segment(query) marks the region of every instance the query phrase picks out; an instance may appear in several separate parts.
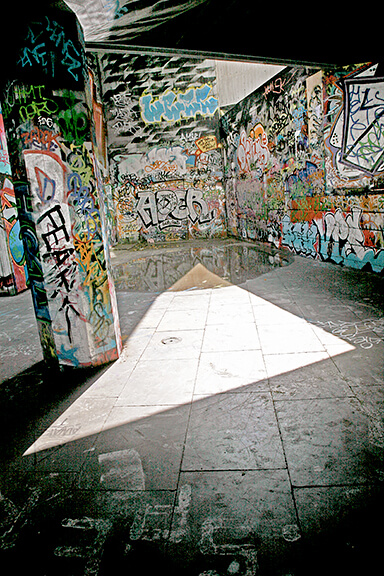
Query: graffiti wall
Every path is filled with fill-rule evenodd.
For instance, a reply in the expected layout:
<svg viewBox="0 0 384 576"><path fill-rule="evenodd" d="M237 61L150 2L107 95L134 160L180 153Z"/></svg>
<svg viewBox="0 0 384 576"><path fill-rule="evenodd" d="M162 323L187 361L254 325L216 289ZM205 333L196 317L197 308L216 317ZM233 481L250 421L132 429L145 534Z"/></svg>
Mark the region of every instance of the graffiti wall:
<svg viewBox="0 0 384 576"><path fill-rule="evenodd" d="M4 126L2 111L0 105L0 294L15 294L26 289L27 285L27 273L24 248L21 233L17 204L12 179L12 175Z"/></svg>
<svg viewBox="0 0 384 576"><path fill-rule="evenodd" d="M58 357L60 363L76 366L102 363L117 358L121 345L114 288L109 267L106 233L106 220L103 214L103 198L104 176L106 171L101 109L93 76L89 76L83 48L74 16L69 13L64 14L68 21L52 12L36 22L31 23L16 62L15 80L8 82L1 93L12 162L16 174L15 189L20 206L20 218L28 265L29 277L44 355L46 359Z"/></svg>
<svg viewBox="0 0 384 576"><path fill-rule="evenodd" d="M285 246L297 254L381 273L384 268L384 146L384 82L377 64L346 67L337 71L316 71L302 67L287 69L230 110L220 121L225 139L225 181L229 231L237 236L271 242L278 247Z"/></svg>
<svg viewBox="0 0 384 576"><path fill-rule="evenodd" d="M225 203L223 184L222 158L219 139L219 109L215 89L215 69L212 61L193 61L183 58L108 54L99 57L103 81L104 98L108 128L108 150L111 168L111 181L116 213L117 239L132 241L140 239L151 242L203 237L220 237L226 235Z"/></svg>

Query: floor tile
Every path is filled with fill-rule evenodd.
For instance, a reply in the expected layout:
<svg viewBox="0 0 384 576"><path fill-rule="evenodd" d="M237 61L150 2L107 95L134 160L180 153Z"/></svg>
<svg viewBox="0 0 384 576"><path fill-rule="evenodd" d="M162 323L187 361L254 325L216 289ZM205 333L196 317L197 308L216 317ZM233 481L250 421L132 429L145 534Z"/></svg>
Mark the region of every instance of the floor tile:
<svg viewBox="0 0 384 576"><path fill-rule="evenodd" d="M156 309L164 309L168 308L171 304L175 296L175 293L167 291L158 294L156 298L151 306L151 308Z"/></svg>
<svg viewBox="0 0 384 576"><path fill-rule="evenodd" d="M210 397L193 403L187 437L182 470L256 469L285 467L285 462L277 424L270 395L265 393L231 394L227 393Z"/></svg>
<svg viewBox="0 0 384 576"><path fill-rule="evenodd" d="M333 353L333 351L337 352L338 347L342 347L344 351L351 351L356 347L351 342L341 336L331 333L318 326L313 326L313 331L323 345L325 349Z"/></svg>
<svg viewBox="0 0 384 576"><path fill-rule="evenodd" d="M305 323L305 320L299 316L286 311L279 307L269 303L261 305L257 304L253 308L253 312L254 316L257 326L262 325L278 325L282 324Z"/></svg>
<svg viewBox="0 0 384 576"><path fill-rule="evenodd" d="M165 309L159 308L150 308L144 315L141 319L137 325L137 328L156 328L160 322L165 312Z"/></svg>
<svg viewBox="0 0 384 576"><path fill-rule="evenodd" d="M202 349L203 352L223 351L234 350L253 350L260 349L260 343L255 323L238 323L236 321L220 325L206 325Z"/></svg>
<svg viewBox="0 0 384 576"><path fill-rule="evenodd" d="M249 297L252 307L259 306L264 306L269 302L260 296L262 295L256 295L255 293L249 292Z"/></svg>
<svg viewBox="0 0 384 576"><path fill-rule="evenodd" d="M195 390L195 394L214 394L227 391L242 392L244 388L253 383L262 381L261 390L269 390L268 385L265 380L266 376L266 372L262 354L260 350L243 351L209 352L203 352L201 355L196 381Z"/></svg>
<svg viewBox="0 0 384 576"><path fill-rule="evenodd" d="M78 440L78 439L97 434L102 430L104 423L108 416L115 402L116 398L97 398L81 396L47 429L31 447L27 450L26 454L29 454Z"/></svg>
<svg viewBox="0 0 384 576"><path fill-rule="evenodd" d="M127 359L123 361L120 359L114 363L83 393L82 397L93 397L116 398L119 396L126 384L128 379L136 365L136 360Z"/></svg>
<svg viewBox="0 0 384 576"><path fill-rule="evenodd" d="M96 493L96 502L97 508L118 524L126 527L124 543L128 547L127 554L131 550L132 544L140 540L150 543L155 542L159 544L168 540L170 530L175 498L175 492L171 491L148 490L142 491L133 491L109 490Z"/></svg>
<svg viewBox="0 0 384 576"><path fill-rule="evenodd" d="M361 348L361 346L355 346L355 349L346 354L341 354L333 357L333 361L343 375L352 382L356 382L365 385L378 384L382 385L383 381L384 367L384 355L382 345L379 346L373 346L368 349Z"/></svg>
<svg viewBox="0 0 384 576"><path fill-rule="evenodd" d="M282 435L283 442L292 481L295 486L349 484L367 481L365 469L365 454L369 447L369 425L368 418L362 409L359 401L354 398L322 399L286 401L275 401L275 405Z"/></svg>
<svg viewBox="0 0 384 576"><path fill-rule="evenodd" d="M309 536L323 533L334 529L337 519L345 530L344 537L352 536L346 529L350 521L358 520L358 514L355 513L360 510L365 517L363 510L369 508L370 500L378 490L371 485L356 485L354 486L336 486L301 488L295 489L294 493L301 525L305 535ZM370 520L366 517L367 522L364 522L359 528L364 531L369 529L372 519Z"/></svg>
<svg viewBox="0 0 384 576"><path fill-rule="evenodd" d="M283 359L287 372L280 371L276 376L272 377L273 369L273 364L269 363L273 357L265 356L270 376L269 382L272 393L275 400L283 399L304 399L354 396L354 392L346 379L339 372L332 359L327 359L313 362L296 369L290 370L289 371L287 357L294 363L297 355L284 355L278 356L279 360ZM322 353L315 353L312 355L309 352L306 356L322 355Z"/></svg>
<svg viewBox="0 0 384 576"><path fill-rule="evenodd" d="M183 404L191 401L194 387L198 364L198 358L185 358L181 359L147 360L142 360L135 368L116 402L116 405L154 405Z"/></svg>
<svg viewBox="0 0 384 576"><path fill-rule="evenodd" d="M133 407L116 406L105 424L104 430L98 436L93 450L89 454L83 468L79 486L84 489L107 490L111 489L126 490L176 490L189 414L189 408L183 407L178 408L166 406L161 410L150 407ZM124 465L114 472L114 459L123 461ZM111 471L109 475L107 468Z"/></svg>
<svg viewBox="0 0 384 576"><path fill-rule="evenodd" d="M320 352L324 351L324 347L312 329L311 325L295 322L297 323L289 323L281 325L262 325L258 326L258 332L262 349L265 354L273 354L297 352Z"/></svg>
<svg viewBox="0 0 384 576"><path fill-rule="evenodd" d="M203 329L205 325L207 314L207 309L193 310L179 310L167 309L157 328L160 331L175 330L198 329Z"/></svg>
<svg viewBox="0 0 384 576"><path fill-rule="evenodd" d="M204 330L188 330L166 331L159 331L155 332L141 358L143 360L159 360L172 359L195 358L199 358L204 334Z"/></svg>
<svg viewBox="0 0 384 576"><path fill-rule="evenodd" d="M246 303L250 302L249 292L248 291L236 286L232 286L228 287L220 288L212 290L210 304L229 303L233 303L235 302L240 304L241 302Z"/></svg>
<svg viewBox="0 0 384 576"><path fill-rule="evenodd" d="M208 308L210 299L210 293L201 291L197 295L193 292L186 292L176 293L169 308L174 311L179 310L205 310Z"/></svg>
<svg viewBox="0 0 384 576"><path fill-rule="evenodd" d="M238 324L249 323L254 321L252 306L248 303L242 303L233 305L217 303L210 305L207 318L207 325L222 324Z"/></svg>
<svg viewBox="0 0 384 576"><path fill-rule="evenodd" d="M127 362L135 361L139 360L140 356L144 351L149 342L152 337L154 330L153 328L141 328L137 327L130 336L128 340L124 344L122 352L120 356L120 361L122 362L129 361Z"/></svg>
<svg viewBox="0 0 384 576"><path fill-rule="evenodd" d="M181 472L178 494L170 535L170 550L175 558L179 557L180 566L185 560L198 562L204 573L230 574L236 570L241 570L241 574L255 574L259 572L262 553L282 554L291 548L292 544L287 542L283 536L288 526L298 528L287 471L283 470L259 471Z"/></svg>
<svg viewBox="0 0 384 576"><path fill-rule="evenodd" d="M292 372L302 367L314 364L315 365L320 362L329 360L330 356L327 352L323 351L324 352L299 352L268 354L263 353L267 374L267 376L271 378L278 375Z"/></svg>
<svg viewBox="0 0 384 576"><path fill-rule="evenodd" d="M303 542L311 544L304 548L300 558L301 565L304 570L309 564L316 565L316 574L322 574L331 573L336 575L345 573L357 575L364 574L374 574L381 560L381 531L376 528L381 524L382 512L382 490L377 485L356 486L334 486L298 489L294 491L297 508L303 533Z"/></svg>

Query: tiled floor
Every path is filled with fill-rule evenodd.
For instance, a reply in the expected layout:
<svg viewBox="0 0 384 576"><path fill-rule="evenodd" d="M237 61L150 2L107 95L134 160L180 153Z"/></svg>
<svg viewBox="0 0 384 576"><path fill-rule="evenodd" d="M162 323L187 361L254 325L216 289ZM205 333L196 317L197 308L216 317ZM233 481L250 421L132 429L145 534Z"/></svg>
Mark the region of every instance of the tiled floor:
<svg viewBox="0 0 384 576"><path fill-rule="evenodd" d="M381 287L376 277L298 258L290 265L235 286L161 293L157 296L126 341L122 358L77 389L75 396L55 407L25 438L23 448L10 464L1 486L2 547L13 560L19 547L37 551L41 558L35 574L95 575L128 573L153 574L188 574L195 576L337 574L371 574L379 542L374 520L382 524L384 467L384 395L383 388L384 330ZM124 326L126 295L119 294L120 310ZM14 518L32 516L27 528ZM14 546L4 546L14 536ZM10 489L9 477L18 488Z"/></svg>

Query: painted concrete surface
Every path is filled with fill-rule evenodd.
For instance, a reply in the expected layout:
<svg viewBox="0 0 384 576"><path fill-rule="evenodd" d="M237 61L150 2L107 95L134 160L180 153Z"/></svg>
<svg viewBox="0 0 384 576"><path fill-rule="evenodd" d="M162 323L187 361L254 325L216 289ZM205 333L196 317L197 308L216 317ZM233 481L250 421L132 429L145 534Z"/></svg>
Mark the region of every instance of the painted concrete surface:
<svg viewBox="0 0 384 576"><path fill-rule="evenodd" d="M21 421L17 438L11 436L1 452L0 501L0 557L36 575L185 574L193 576L339 574L372 574L380 555L380 534L377 529L382 519L384 467L383 386L384 337L382 287L380 277L296 257L292 263L236 285L155 293L122 292L118 294L125 342L123 355L117 362L66 385L59 399L26 424ZM129 313L132 300L141 301L136 320Z"/></svg>

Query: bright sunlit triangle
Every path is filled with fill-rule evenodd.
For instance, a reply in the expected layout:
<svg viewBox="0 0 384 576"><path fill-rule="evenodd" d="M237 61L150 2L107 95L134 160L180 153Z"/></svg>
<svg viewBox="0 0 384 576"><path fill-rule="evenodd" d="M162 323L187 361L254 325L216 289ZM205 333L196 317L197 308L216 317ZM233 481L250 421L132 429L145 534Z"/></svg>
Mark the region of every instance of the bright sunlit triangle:
<svg viewBox="0 0 384 576"><path fill-rule="evenodd" d="M228 283L199 264L182 278L169 290L159 295L126 342L121 357L42 434L23 455L28 455L77 440L184 405L213 395L240 389L275 376L326 360L354 349L352 345L297 316L243 289Z"/></svg>

